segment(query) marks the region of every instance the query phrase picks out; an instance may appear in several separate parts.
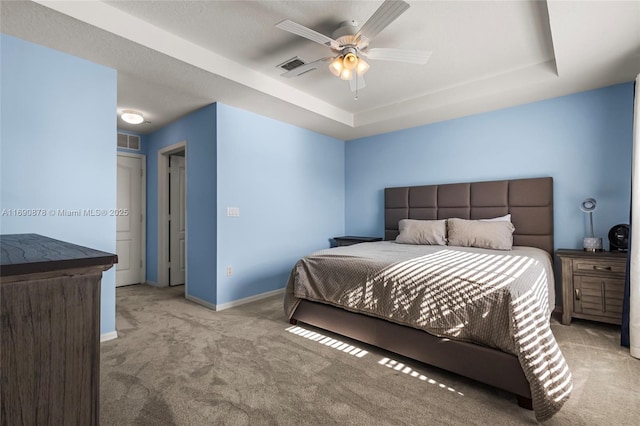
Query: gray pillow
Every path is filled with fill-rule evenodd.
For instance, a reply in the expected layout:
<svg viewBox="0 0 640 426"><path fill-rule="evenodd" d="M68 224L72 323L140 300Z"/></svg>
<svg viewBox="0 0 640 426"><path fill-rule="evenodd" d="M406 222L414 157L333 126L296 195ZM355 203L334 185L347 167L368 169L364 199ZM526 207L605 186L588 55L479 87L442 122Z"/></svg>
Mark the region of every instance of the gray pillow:
<svg viewBox="0 0 640 426"><path fill-rule="evenodd" d="M502 250L511 250L513 245L513 233L515 228L511 222L505 221L489 221L469 220L454 218L447 220L448 240L448 244L452 246L475 247Z"/></svg>
<svg viewBox="0 0 640 426"><path fill-rule="evenodd" d="M446 245L446 220L423 220L403 219L399 221L399 229L400 233L394 242L404 244L435 245Z"/></svg>

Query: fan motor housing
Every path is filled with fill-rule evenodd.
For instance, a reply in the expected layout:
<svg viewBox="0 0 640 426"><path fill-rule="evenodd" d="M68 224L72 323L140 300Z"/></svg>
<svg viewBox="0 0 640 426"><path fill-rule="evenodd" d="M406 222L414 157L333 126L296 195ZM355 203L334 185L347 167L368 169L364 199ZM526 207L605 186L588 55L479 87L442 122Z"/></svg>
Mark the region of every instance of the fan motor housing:
<svg viewBox="0 0 640 426"><path fill-rule="evenodd" d="M354 20L349 21L345 21L341 22L336 30L332 34L332 38L337 41L341 45L348 45L353 43L353 36L357 33L358 23Z"/></svg>

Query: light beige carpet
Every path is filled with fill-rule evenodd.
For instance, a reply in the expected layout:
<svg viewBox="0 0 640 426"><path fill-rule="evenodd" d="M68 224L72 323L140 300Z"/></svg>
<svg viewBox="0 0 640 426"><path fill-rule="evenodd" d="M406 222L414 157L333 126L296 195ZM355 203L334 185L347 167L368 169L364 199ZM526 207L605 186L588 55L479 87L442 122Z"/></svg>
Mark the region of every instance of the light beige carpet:
<svg viewBox="0 0 640 426"><path fill-rule="evenodd" d="M514 396L450 373L311 327L303 328L337 340L333 342L299 329L291 329L283 314L281 297L274 297L217 313L185 300L182 287L163 289L140 285L117 289L117 339L101 344L101 425L110 425L490 425L536 424L533 413L517 406ZM640 361L630 357L627 349L619 347L619 327L576 320L570 327L554 322L552 328L573 373L575 388L569 401L547 425L640 425Z"/></svg>

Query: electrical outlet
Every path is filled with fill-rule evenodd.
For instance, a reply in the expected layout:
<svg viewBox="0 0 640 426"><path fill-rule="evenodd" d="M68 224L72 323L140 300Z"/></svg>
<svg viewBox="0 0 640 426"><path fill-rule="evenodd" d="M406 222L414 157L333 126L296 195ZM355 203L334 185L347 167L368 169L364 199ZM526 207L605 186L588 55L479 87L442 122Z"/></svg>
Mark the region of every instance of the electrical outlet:
<svg viewBox="0 0 640 426"><path fill-rule="evenodd" d="M233 270L231 266L228 266L227 269L227 276L232 276L233 274Z"/></svg>

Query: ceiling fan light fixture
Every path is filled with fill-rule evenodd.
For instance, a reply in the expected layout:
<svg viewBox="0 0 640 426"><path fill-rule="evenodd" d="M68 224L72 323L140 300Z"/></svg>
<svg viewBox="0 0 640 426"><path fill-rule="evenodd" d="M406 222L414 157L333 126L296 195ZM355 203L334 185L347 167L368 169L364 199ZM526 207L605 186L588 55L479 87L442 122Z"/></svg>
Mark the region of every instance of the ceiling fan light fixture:
<svg viewBox="0 0 640 426"><path fill-rule="evenodd" d="M340 77L342 71L344 67L343 66L342 59L341 57L337 57L330 63L329 68L332 73L333 74L337 77Z"/></svg>
<svg viewBox="0 0 640 426"><path fill-rule="evenodd" d="M360 58L354 52L349 52L336 58L330 63L329 68L332 73L333 74L343 80L352 80L355 74L362 75L366 73L370 67L368 63Z"/></svg>
<svg viewBox="0 0 640 426"><path fill-rule="evenodd" d="M330 37L302 25L289 20L282 21L275 26L288 32L302 37L331 49L333 55L338 55L328 58L323 58L306 65L303 72L294 73L298 76L317 68L321 61L330 61L329 68L332 74L340 79L349 81L351 90L356 93L355 99L357 99L358 90L366 87L364 76L370 66L362 57L373 60L392 61L419 64L425 64L432 52L391 48L368 48L373 38L393 22L411 6L405 0L385 0L358 31L358 23L352 20L342 22ZM295 76L290 72L281 75L288 78Z"/></svg>
<svg viewBox="0 0 640 426"><path fill-rule="evenodd" d="M370 67L368 63L362 59L359 59L359 61L356 70L358 75L363 75L368 71Z"/></svg>
<svg viewBox="0 0 640 426"><path fill-rule="evenodd" d="M340 79L345 80L350 80L352 79L354 74L352 70L345 68L344 68L341 73L340 75Z"/></svg>
<svg viewBox="0 0 640 426"><path fill-rule="evenodd" d="M359 61L357 56L353 53L349 52L344 56L343 61L343 65L345 69L349 70L353 70L357 68L358 64Z"/></svg>
<svg viewBox="0 0 640 426"><path fill-rule="evenodd" d="M144 118L142 114L140 112L132 110L126 110L122 111L121 116L122 120L130 124L140 124L144 122Z"/></svg>

